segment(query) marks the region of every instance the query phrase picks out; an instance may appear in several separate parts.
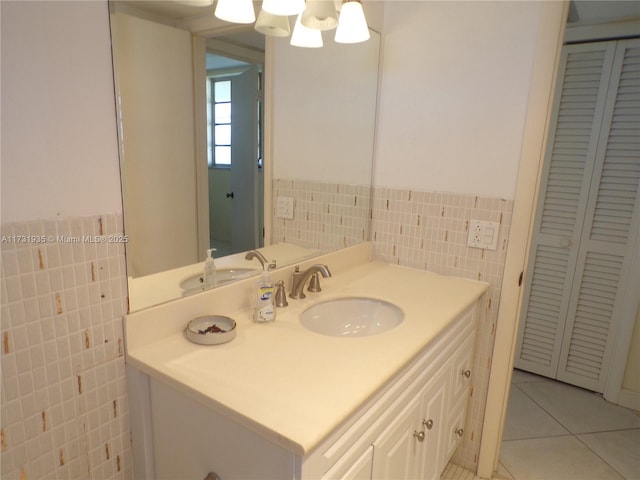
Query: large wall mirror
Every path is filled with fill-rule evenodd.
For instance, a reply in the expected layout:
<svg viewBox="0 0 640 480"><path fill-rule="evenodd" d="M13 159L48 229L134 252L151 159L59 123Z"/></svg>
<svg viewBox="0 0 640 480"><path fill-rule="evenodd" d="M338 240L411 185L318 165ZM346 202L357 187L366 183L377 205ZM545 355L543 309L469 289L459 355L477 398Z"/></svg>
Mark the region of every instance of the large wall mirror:
<svg viewBox="0 0 640 480"><path fill-rule="evenodd" d="M125 230L129 238L126 250L131 312L201 291L203 264L208 249L215 249L217 286L261 272L261 258L245 259L247 250L258 250L267 261L281 267L331 250L369 240L370 200L380 38L375 31L367 43L347 45L334 43L330 35L323 35L324 48L304 49L290 46L287 39L266 38L245 26L239 27L215 19L212 7L197 7L182 1L110 1L112 38L122 177Z"/></svg>

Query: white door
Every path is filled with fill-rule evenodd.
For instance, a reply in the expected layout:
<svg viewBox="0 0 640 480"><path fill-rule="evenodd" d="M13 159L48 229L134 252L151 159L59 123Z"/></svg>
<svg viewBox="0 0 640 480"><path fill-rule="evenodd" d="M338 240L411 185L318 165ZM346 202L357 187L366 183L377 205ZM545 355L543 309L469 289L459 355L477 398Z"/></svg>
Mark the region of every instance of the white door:
<svg viewBox="0 0 640 480"><path fill-rule="evenodd" d="M232 117L231 134L232 138L231 191L233 195L231 199L231 222L232 248L234 252L250 250L259 246L258 239L258 136L259 75L257 66L252 66L240 75L232 77Z"/></svg>
<svg viewBox="0 0 640 480"><path fill-rule="evenodd" d="M233 74L215 77L213 89L215 109L213 115L212 130L212 167L209 173L210 232L212 245L225 255L253 249L261 245L259 222L261 205L258 182L263 178L258 173L258 131L259 71L257 66L253 65Z"/></svg>
<svg viewBox="0 0 640 480"><path fill-rule="evenodd" d="M562 86L557 89L551 133L543 175L527 278L515 365L519 368L600 392L604 389L608 364L613 351L616 329L622 322L634 320L622 317L625 290L638 273L630 271L632 249L638 248L640 157L640 41L624 41L565 46L561 66Z"/></svg>

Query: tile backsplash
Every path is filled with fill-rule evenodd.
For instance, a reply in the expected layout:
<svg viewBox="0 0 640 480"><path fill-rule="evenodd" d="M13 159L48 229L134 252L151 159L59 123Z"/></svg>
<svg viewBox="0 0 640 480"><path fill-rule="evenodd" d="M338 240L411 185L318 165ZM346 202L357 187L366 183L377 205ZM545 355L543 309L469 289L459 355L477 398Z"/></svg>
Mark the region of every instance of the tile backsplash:
<svg viewBox="0 0 640 480"><path fill-rule="evenodd" d="M126 311L127 293L122 215L108 215L37 221L2 225L1 266L1 370L2 374L1 413L1 475L3 479L75 478L92 479L131 479L133 475L129 427L129 411L126 387L122 322Z"/></svg>
<svg viewBox="0 0 640 480"><path fill-rule="evenodd" d="M475 348L472 382L472 393L463 440L454 457L454 463L476 472L482 429L497 316L513 206L513 202L494 198L387 188L375 188L373 192L372 209L372 237L375 259L391 263L426 270L445 275L472 279L487 282L489 287L484 299L484 308L480 311ZM469 219L492 221L500 224L497 251L467 247Z"/></svg>
<svg viewBox="0 0 640 480"><path fill-rule="evenodd" d="M333 184L298 180L274 179L273 184L274 207L273 216L273 242L293 243L304 247L318 249L325 252L353 245L368 240L371 190L368 185ZM294 219L276 218L276 200L278 196L294 198Z"/></svg>

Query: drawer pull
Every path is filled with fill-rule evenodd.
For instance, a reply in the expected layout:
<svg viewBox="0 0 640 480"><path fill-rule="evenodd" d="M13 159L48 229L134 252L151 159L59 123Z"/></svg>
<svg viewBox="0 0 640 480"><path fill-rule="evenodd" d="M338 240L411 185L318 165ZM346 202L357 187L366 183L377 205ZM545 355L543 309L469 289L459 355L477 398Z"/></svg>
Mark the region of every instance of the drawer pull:
<svg viewBox="0 0 640 480"><path fill-rule="evenodd" d="M469 370L462 370L461 373L465 378L470 378L471 374L471 371Z"/></svg>
<svg viewBox="0 0 640 480"><path fill-rule="evenodd" d="M433 427L434 423L432 419L428 419L430 420L423 420L422 424L423 424L424 428L425 427L429 430L431 430Z"/></svg>
<svg viewBox="0 0 640 480"><path fill-rule="evenodd" d="M455 430L455 434L459 437L462 437L464 433L464 430L461 428L459 428Z"/></svg>
<svg viewBox="0 0 640 480"><path fill-rule="evenodd" d="M424 431L418 432L419 431L414 431L413 435L419 442L423 442L425 438L425 434Z"/></svg>
<svg viewBox="0 0 640 480"><path fill-rule="evenodd" d="M214 472L209 472L205 478L204 480L221 480L219 476Z"/></svg>

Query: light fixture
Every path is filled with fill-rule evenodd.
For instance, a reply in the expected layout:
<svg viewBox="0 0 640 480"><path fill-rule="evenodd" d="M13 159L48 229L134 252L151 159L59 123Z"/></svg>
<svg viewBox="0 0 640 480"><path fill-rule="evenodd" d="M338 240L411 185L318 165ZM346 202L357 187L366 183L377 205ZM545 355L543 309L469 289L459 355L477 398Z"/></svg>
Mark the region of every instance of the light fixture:
<svg viewBox="0 0 640 480"><path fill-rule="evenodd" d="M338 17L334 1L332 0L306 0L306 7L302 14L301 23L306 27L323 31L335 28L338 24Z"/></svg>
<svg viewBox="0 0 640 480"><path fill-rule="evenodd" d="M215 16L228 22L245 24L255 22L254 29L264 35L276 37L285 37L291 34L288 16L297 15L290 45L314 48L323 47L322 31L336 28L335 41L339 43L357 43L367 41L370 37L369 31L362 4L362 0L305 0L279 0L262 0L262 9L256 22L253 0L217 0L215 11ZM214 0L176 0L180 2L203 5Z"/></svg>
<svg viewBox="0 0 640 480"><path fill-rule="evenodd" d="M218 0L216 8L214 13L216 17L222 20L234 23L248 24L254 22L256 19L252 0Z"/></svg>
<svg viewBox="0 0 640 480"><path fill-rule="evenodd" d="M286 16L297 15L305 9L305 0L263 0L262 9L274 15Z"/></svg>
<svg viewBox="0 0 640 480"><path fill-rule="evenodd" d="M339 43L358 43L368 40L370 36L361 2L360 0L344 0L339 17L339 21L335 36L335 41Z"/></svg>
<svg viewBox="0 0 640 480"><path fill-rule="evenodd" d="M301 22L301 14L297 16L296 23L291 38L290 44L294 46L312 48L319 48L323 46L322 35L320 30L312 29L304 26Z"/></svg>
<svg viewBox="0 0 640 480"><path fill-rule="evenodd" d="M254 27L258 32L268 36L281 37L285 37L289 36L291 31L288 17L275 15L269 13L261 9Z"/></svg>

